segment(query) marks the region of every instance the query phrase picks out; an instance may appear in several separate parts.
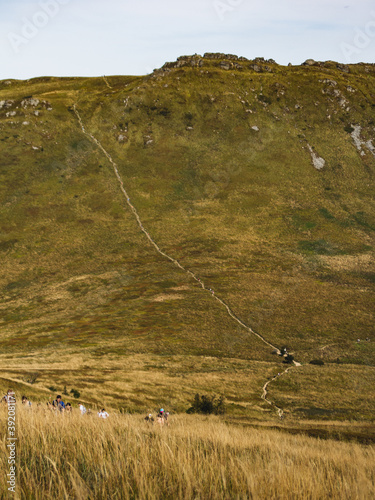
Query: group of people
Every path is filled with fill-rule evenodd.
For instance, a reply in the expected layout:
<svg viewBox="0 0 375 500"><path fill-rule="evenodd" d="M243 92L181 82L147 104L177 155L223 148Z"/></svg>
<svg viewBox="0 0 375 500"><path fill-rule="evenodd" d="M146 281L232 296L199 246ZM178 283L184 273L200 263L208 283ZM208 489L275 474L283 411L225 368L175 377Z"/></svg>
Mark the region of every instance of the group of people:
<svg viewBox="0 0 375 500"><path fill-rule="evenodd" d="M55 400L46 402L47 410L57 413L72 413L73 409L72 404L69 402L65 403L62 399L61 395L57 395ZM164 424L169 426L168 418L170 413L166 411L162 407L157 413L155 419L152 413L149 413L145 418L146 423L153 425L155 422L163 426ZM14 391L8 390L7 394L3 396L0 401L1 403L16 402ZM91 409L87 409L82 403L79 406L79 410L82 415L88 414L89 415L93 413ZM21 400L22 405L28 408L32 408L32 402L24 395ZM100 418L105 419L109 418L109 413L103 408L96 414ZM40 402L36 405L39 409L42 406Z"/></svg>
<svg viewBox="0 0 375 500"><path fill-rule="evenodd" d="M65 404L61 397L61 395L57 395L56 399L52 403L47 401L47 407L52 411L71 413L72 411L72 406L69 402ZM85 406L81 403L79 406L79 410L82 415L88 414L88 415L92 414L91 408L87 410ZM97 414L99 418L105 419L109 417L108 413L103 407Z"/></svg>
<svg viewBox="0 0 375 500"><path fill-rule="evenodd" d="M65 403L62 399L61 395L57 395L55 400L46 402L47 409L52 412L61 413L72 413L73 408L70 402ZM14 391L8 390L6 395L3 396L0 401L1 403L16 402ZM22 405L26 407L31 408L33 403L24 395L21 400ZM92 414L91 408L87 410L83 404L79 404L79 408L81 415L88 414ZM103 407L97 414L99 418L105 419L109 417L108 413ZM38 409L42 406L40 402L37 405Z"/></svg>
<svg viewBox="0 0 375 500"><path fill-rule="evenodd" d="M169 415L169 412L166 412L162 407L158 412L156 416L156 422L161 425L165 425L163 424L169 425L168 419ZM152 414L153 413L149 413L145 418L146 423L153 425L155 421L155 419Z"/></svg>

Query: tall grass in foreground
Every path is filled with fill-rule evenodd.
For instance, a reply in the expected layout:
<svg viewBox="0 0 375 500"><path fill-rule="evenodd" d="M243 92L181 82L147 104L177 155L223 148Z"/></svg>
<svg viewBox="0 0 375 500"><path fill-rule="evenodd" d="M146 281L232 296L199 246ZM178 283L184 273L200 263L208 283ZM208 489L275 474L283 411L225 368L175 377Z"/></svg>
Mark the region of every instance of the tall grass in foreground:
<svg viewBox="0 0 375 500"><path fill-rule="evenodd" d="M170 427L148 426L140 417L113 415L107 420L98 419L96 415L54 415L43 410L28 411L21 407L18 411L18 440L17 450L19 461L17 487L20 498L45 499L126 499L130 498L159 499L225 499L240 498L265 499L373 499L375 495L375 449L357 444L318 440L301 436L292 436L274 431L228 426L215 417L179 416L172 417ZM7 498L5 475L8 469L5 437L2 433L0 460L1 479L0 498ZM1 408L1 421L5 423L6 413Z"/></svg>

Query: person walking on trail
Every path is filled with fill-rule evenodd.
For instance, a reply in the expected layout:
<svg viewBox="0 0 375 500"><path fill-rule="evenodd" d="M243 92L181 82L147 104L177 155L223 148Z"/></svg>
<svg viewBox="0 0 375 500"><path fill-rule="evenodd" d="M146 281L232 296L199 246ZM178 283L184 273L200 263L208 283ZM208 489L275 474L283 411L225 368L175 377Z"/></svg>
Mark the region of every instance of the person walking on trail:
<svg viewBox="0 0 375 500"><path fill-rule="evenodd" d="M65 403L62 401L61 396L62 395L57 395L56 400L54 400L52 404L55 408L57 410L61 412L64 412L65 410Z"/></svg>
<svg viewBox="0 0 375 500"><path fill-rule="evenodd" d="M79 409L81 413L81 415L84 415L86 413L86 409L84 405L82 404L80 404L79 407Z"/></svg>

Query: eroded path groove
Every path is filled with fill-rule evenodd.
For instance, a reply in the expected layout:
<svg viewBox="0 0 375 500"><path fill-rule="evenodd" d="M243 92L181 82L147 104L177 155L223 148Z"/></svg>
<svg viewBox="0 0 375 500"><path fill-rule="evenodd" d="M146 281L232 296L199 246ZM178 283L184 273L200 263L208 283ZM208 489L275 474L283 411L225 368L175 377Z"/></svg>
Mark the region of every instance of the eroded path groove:
<svg viewBox="0 0 375 500"><path fill-rule="evenodd" d="M282 355L279 349L268 341L260 334L256 332L249 326L244 323L232 310L226 302L215 294L211 289L206 287L203 281L194 273L185 267L177 260L163 251L144 227L140 217L135 207L131 202L119 172L118 167L112 157L102 145L99 140L87 131L84 125L80 114L75 103L74 103L73 109L77 117L83 133L92 140L103 153L111 164L117 179L120 185L120 188L130 209L135 217L139 227L150 243L160 255L167 259L185 273L189 275L204 291L210 294L212 298L221 304L225 308L227 312L237 323L251 334L259 339L265 344L274 350L278 355ZM269 384L273 381L277 379L283 374L288 372L291 368L291 366L280 374L277 375L267 382L263 388L262 399L275 408L280 417L283 415L283 411L267 398L267 389ZM294 362L294 366L300 366L298 362Z"/></svg>

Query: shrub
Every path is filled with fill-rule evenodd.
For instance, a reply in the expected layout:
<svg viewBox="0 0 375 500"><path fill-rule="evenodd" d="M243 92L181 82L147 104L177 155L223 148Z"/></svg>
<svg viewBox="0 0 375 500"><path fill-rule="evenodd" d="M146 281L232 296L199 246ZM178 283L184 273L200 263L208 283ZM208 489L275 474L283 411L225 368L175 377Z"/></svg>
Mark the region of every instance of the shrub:
<svg viewBox="0 0 375 500"><path fill-rule="evenodd" d="M194 413L209 414L214 414L218 415L220 414L224 414L226 410L225 405L225 400L224 396L216 397L218 396L212 396L202 395L196 394L192 403L192 406L186 412L190 414Z"/></svg>
<svg viewBox="0 0 375 500"><path fill-rule="evenodd" d="M294 358L291 354L287 354L283 362L284 363L288 364L292 364L294 360Z"/></svg>
<svg viewBox="0 0 375 500"><path fill-rule="evenodd" d="M350 125L348 125L344 127L344 129L347 133L351 134L354 130L354 128Z"/></svg>
<svg viewBox="0 0 375 500"><path fill-rule="evenodd" d="M324 361L320 359L315 359L310 361L310 364L315 365L322 366L324 365Z"/></svg>
<svg viewBox="0 0 375 500"><path fill-rule="evenodd" d="M72 389L70 392L70 394L72 394L74 398L78 399L79 397L80 399L80 392L78 390Z"/></svg>
<svg viewBox="0 0 375 500"><path fill-rule="evenodd" d="M28 383L30 384L34 384L37 380L40 374L37 372L35 373L31 373L26 375L23 380Z"/></svg>

